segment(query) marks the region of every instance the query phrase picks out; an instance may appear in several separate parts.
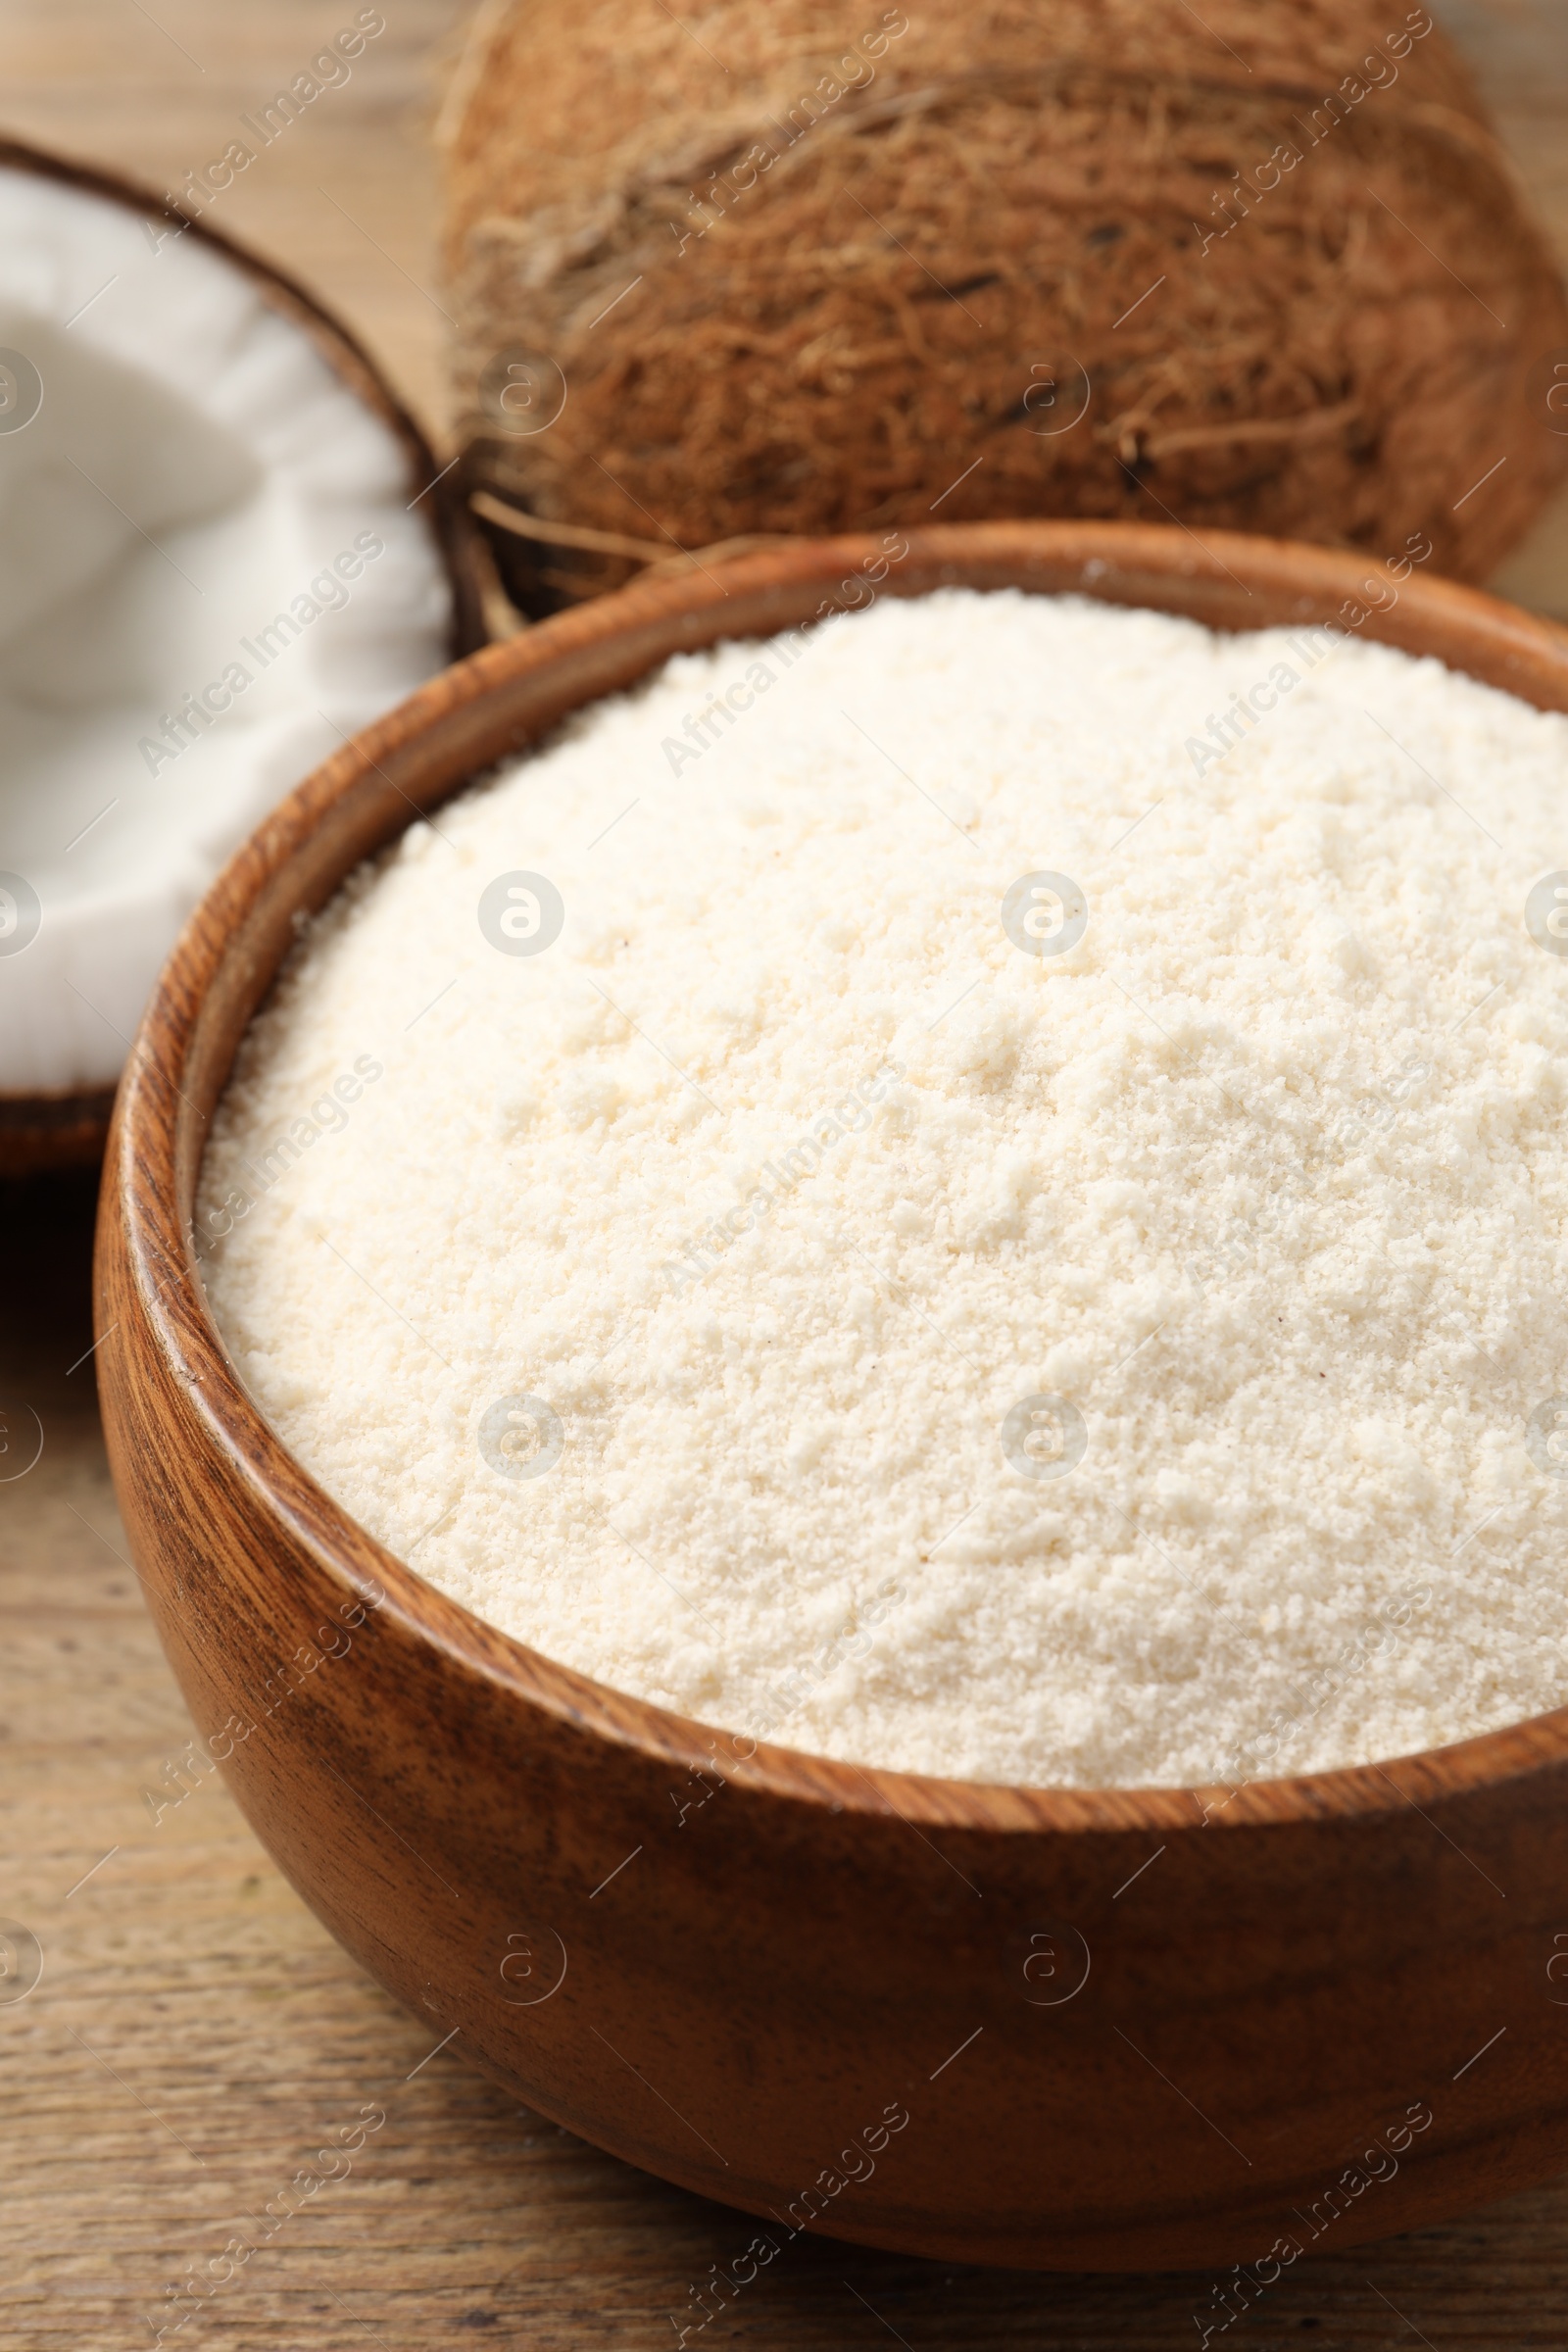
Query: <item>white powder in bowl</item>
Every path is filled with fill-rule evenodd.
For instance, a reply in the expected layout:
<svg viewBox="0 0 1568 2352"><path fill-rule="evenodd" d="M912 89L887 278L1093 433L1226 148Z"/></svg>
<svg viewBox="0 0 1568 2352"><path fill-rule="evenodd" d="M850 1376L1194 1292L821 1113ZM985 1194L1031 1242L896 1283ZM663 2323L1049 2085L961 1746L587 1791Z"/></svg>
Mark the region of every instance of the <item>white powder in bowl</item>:
<svg viewBox="0 0 1568 2352"><path fill-rule="evenodd" d="M1563 949L1549 876L1568 859L1568 720L1376 644L1234 635L1076 599L953 591L877 607L809 637L686 656L409 834L317 920L245 1042L205 1160L198 1217L213 1305L246 1382L289 1447L372 1534L485 1619L600 1680L735 1730L854 1760L977 1778L1075 1785L1205 1782L1364 1761L1482 1732L1562 1700L1567 1454L1552 1433L1568 1372ZM1242 691L1274 704L1223 761L1188 748Z"/></svg>

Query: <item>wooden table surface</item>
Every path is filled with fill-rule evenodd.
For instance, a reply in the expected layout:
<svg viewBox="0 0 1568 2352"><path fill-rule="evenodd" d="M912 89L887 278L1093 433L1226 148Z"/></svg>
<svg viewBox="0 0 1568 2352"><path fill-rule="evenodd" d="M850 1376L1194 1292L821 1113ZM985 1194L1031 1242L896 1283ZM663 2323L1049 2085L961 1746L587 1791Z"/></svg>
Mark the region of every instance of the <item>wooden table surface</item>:
<svg viewBox="0 0 1568 2352"><path fill-rule="evenodd" d="M145 1791L168 1794L191 1729L125 1559L97 1423L89 1348L90 1182L78 1179L0 1190L0 1916L38 1937L43 1975L24 2000L0 2000L0 2352L110 2352L151 2345L172 2315L165 2289L222 2251L335 2128L369 2105L387 2117L346 2178L304 2208L167 2343L225 2352L526 2345L544 2352L667 2352L708 2267L732 2251L733 2220L595 2151L492 2088L360 1973L285 1886L212 1772L156 1820ZM461 19L455 0L385 0L386 26L354 69L221 199L225 223L318 286L365 335L439 433L442 316L433 254L432 89ZM0 127L165 184L220 150L239 115L270 96L354 10L311 1L0 0ZM1136 2352L1197 2344L1207 2278L1073 2278L967 2271L856 2252L821 2238L798 2243L695 2342L792 2352L1117 2346ZM1568 2346L1568 2179L1446 2228L1298 2266L1223 2340L1252 2348L1432 2345L1473 2352ZM1524 175L1568 259L1568 0L1469 0L1442 12L1475 57ZM1568 501L1547 515L1499 580L1510 594L1568 617ZM1072 2149L1041 2147L1042 2165L1070 2167Z"/></svg>

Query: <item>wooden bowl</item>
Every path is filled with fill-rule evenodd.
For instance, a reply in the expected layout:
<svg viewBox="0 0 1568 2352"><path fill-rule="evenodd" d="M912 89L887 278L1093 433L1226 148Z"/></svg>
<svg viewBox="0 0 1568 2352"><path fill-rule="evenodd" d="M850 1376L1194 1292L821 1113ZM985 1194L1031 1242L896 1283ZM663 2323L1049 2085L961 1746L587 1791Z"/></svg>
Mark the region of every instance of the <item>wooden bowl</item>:
<svg viewBox="0 0 1568 2352"><path fill-rule="evenodd" d="M609 2151L760 2219L735 2223L731 2297L802 2228L940 2259L1076 2269L1251 2264L1252 2295L1298 2254L1411 2228L1539 2180L1568 2161L1568 1711L1398 1762L1240 1788L1076 1791L965 1784L850 1766L728 1737L600 1686L492 1631L387 1553L310 1480L250 1402L212 1321L192 1250L192 1200L207 1120L304 908L318 908L354 865L476 772L679 650L786 627L862 595L879 541L809 542L582 607L447 671L310 777L232 860L189 922L154 996L120 1094L98 1237L98 1357L113 1468L139 1571L200 1732L260 1836L307 1901L371 1974L527 2103ZM1072 590L1239 628L1350 616L1391 575L1349 555L1241 537L1090 521L911 531L880 592L914 596L946 583ZM1568 708L1568 633L1416 571L1363 630L1554 709Z"/></svg>
<svg viewBox="0 0 1568 2352"><path fill-rule="evenodd" d="M452 590L453 612L448 640L453 657L482 645L489 633L484 604L495 570L488 547L462 499L449 487L425 437L358 339L300 283L203 220L187 217L165 198L119 176L0 136L0 168L53 180L119 206L215 251L250 282L261 299L301 332L354 396L386 426L403 451L411 503L425 499L432 532ZM110 1085L49 1092L0 1092L0 1178L99 1161L104 1149L116 1089Z"/></svg>

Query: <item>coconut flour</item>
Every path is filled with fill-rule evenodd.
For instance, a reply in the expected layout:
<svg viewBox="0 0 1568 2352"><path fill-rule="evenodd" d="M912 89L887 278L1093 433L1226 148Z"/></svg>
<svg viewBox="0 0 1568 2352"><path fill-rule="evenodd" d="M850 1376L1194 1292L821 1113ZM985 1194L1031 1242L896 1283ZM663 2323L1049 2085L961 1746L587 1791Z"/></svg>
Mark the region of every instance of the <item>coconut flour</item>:
<svg viewBox="0 0 1568 2352"><path fill-rule="evenodd" d="M595 1678L739 1732L859 1761L977 1778L1080 1785L1234 1781L1377 1758L1497 1727L1564 1696L1568 1260L1565 1145L1568 720L1376 644L1275 632L1238 637L1077 599L953 591L876 608L792 639L684 656L408 835L315 921L244 1045L205 1160L197 1228L213 1303L242 1375L290 1448L370 1532L481 1617Z"/></svg>

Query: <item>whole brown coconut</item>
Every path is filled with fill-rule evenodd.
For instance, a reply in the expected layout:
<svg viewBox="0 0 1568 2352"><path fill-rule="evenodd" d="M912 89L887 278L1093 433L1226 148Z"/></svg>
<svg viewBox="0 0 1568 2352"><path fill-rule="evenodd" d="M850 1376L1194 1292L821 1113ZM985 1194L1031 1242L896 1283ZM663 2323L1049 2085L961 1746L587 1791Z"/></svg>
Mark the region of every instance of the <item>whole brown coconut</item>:
<svg viewBox="0 0 1568 2352"><path fill-rule="evenodd" d="M449 266L461 315L458 360L469 481L565 532L549 556L558 589L608 584L646 549L700 548L737 536L1009 515L1166 517L1356 545L1383 557L1423 531L1449 572L1483 577L1533 517L1568 457L1545 407L1540 365L1568 335L1561 284L1461 65L1425 9L1396 0L1206 0L1200 19L1180 0L996 0L971 10L882 10L879 0L715 0L677 16L652 0L487 0L448 99Z"/></svg>

